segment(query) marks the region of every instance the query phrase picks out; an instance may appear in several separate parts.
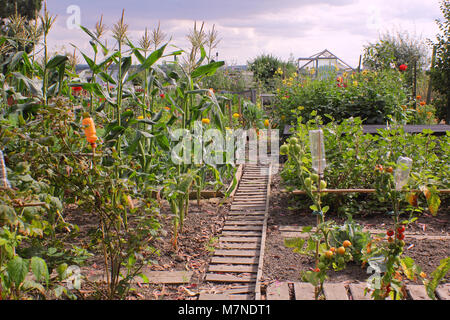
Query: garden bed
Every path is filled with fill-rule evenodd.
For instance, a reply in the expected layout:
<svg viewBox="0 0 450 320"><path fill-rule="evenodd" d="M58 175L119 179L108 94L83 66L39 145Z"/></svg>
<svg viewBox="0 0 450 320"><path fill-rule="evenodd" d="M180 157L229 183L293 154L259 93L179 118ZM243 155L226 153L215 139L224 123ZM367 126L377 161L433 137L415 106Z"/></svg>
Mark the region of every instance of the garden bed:
<svg viewBox="0 0 450 320"><path fill-rule="evenodd" d="M268 224L263 271L263 282L268 283L274 281L300 281L300 271L306 271L314 267L314 258L295 253L284 245L284 237L280 227L285 226L314 226L317 218L311 214L311 210L303 203L311 201L305 196L295 196L280 191L284 188L280 177L278 173L272 180ZM428 275L440 264L440 260L449 256L450 250L450 242L448 238L450 231L450 204L447 199L443 201L436 217L425 213L419 216L417 220L406 231L425 237L414 238L406 236L405 241L405 255L411 257L423 270ZM354 215L352 220L368 229L387 230L393 221L385 212L365 212L359 215ZM363 268L358 264L350 262L344 270L337 272L330 271L328 282L343 282L365 281L371 275L367 273L367 268ZM326 219L331 219L340 224L346 222L346 217L338 216L332 212L328 212ZM444 282L450 281L450 276L446 275ZM425 239L429 235L434 239ZM442 240L438 240L439 236L443 236Z"/></svg>
<svg viewBox="0 0 450 320"><path fill-rule="evenodd" d="M178 239L178 250L174 250L172 245L173 227L173 216L167 203L163 201L161 207L158 219L161 225L159 236L151 244L156 250L150 258L153 263L143 269L143 273L154 271L193 271L192 277L186 280L184 284L146 284L139 277L128 298L152 300L157 299L171 300L178 299L197 299L198 288L202 285L203 277L208 265L215 241L220 234L224 220L229 208L229 204L218 205L223 199L214 198L207 200L201 200L199 208L196 201L190 201L190 209L185 221L184 228ZM90 242L89 234L98 229L99 222L96 217L85 212L81 212L74 207L69 207L65 212L65 220L70 223L76 224L80 230L76 245L83 246ZM97 285L103 285L104 273L104 262L102 252L92 252L93 256L89 258L81 269L83 275L93 282L97 282ZM80 291L83 299L99 298L94 287L85 282Z"/></svg>

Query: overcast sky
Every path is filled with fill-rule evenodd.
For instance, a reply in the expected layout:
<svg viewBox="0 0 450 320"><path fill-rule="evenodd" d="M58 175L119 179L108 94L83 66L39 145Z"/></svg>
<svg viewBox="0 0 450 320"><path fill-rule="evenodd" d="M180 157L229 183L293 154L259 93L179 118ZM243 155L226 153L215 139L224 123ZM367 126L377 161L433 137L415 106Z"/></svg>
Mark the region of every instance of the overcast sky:
<svg viewBox="0 0 450 320"><path fill-rule="evenodd" d="M120 18L122 9L125 9L125 20L129 27L129 39L136 41L141 37L146 27L150 30L156 27L160 20L162 30L172 39L171 43L184 49L189 49L186 36L196 20L199 25L203 20L208 31L214 24L221 40L217 50L220 60L225 60L228 65L243 64L261 54L271 54L284 60L301 57L308 57L327 48L353 67L356 67L364 46L377 40L380 33L406 30L414 37L425 39L430 38L434 40L439 30L434 20L443 16L439 8L439 0L267 0L123 0L47 0L48 10L58 16L50 35L49 44L53 51L73 51L72 43L89 53L88 37L84 32L73 28L74 22L78 22L77 8L79 8L79 22L86 27L92 30L103 13L103 21L110 29Z"/></svg>

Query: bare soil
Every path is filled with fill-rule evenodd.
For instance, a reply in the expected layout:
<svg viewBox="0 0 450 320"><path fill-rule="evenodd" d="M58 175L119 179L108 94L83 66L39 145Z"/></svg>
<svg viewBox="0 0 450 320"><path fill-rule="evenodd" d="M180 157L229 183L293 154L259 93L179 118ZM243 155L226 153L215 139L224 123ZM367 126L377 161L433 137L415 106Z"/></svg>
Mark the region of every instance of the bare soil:
<svg viewBox="0 0 450 320"><path fill-rule="evenodd" d="M280 176L276 175L272 179L268 226L264 259L263 274L264 282L281 281L300 281L300 273L314 267L314 258L295 253L284 245L284 240L279 230L279 226L314 226L316 222L316 217L312 215L311 211L305 203L309 203L308 198L301 196L295 196L281 192L283 188ZM420 240L406 237L404 255L411 257L428 275L440 264L440 260L450 256L450 240ZM418 218L408 229L408 231L424 235L450 235L450 202L448 198L443 200L437 216L433 216L424 212ZM366 268L351 261L344 270L336 272L330 271L328 282L342 282L365 281L370 276ZM353 216L353 221L368 228L386 230L392 225L392 219L384 212L377 209L370 213L366 213ZM341 223L345 222L347 218L332 212L328 212L326 218ZM449 282L450 278L448 274L444 281Z"/></svg>
<svg viewBox="0 0 450 320"><path fill-rule="evenodd" d="M167 203L162 203L158 219L161 225L159 236L149 244L154 247L155 251L151 256L152 264L143 268L143 271L194 271L190 283L180 285L144 284L143 281L133 286L128 299L163 300L195 299L203 280L215 242L221 232L229 206L227 203L220 204L221 199L217 198L207 200L201 200L199 207L196 200L190 202L190 208L184 224L183 232L179 234L178 243L178 249L175 249L172 243L173 237L173 216ZM98 229L99 223L93 215L81 212L75 208L70 208L65 211L65 220L78 226L80 230L76 245L87 247L90 240L89 234ZM105 274L103 256L101 252L91 252L95 255L88 259L82 268L82 273L101 287L103 282L98 280ZM80 292L80 299L101 299L95 287L89 285L86 281Z"/></svg>

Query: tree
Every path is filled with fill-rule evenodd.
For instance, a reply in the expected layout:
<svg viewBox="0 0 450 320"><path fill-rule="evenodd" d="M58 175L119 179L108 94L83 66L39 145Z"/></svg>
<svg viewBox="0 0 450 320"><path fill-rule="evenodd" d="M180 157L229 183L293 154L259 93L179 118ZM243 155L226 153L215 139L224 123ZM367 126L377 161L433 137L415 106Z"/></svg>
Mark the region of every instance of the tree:
<svg viewBox="0 0 450 320"><path fill-rule="evenodd" d="M17 12L21 16L29 20L34 20L36 13L40 11L42 6L42 0L4 0L2 5L0 7L0 19L8 18L12 16Z"/></svg>
<svg viewBox="0 0 450 320"><path fill-rule="evenodd" d="M432 43L436 51L435 62L431 70L431 80L433 88L440 96L434 103L437 110L437 114L440 119L445 119L447 124L450 124L450 50L449 46L450 36L450 0L442 0L440 7L444 18L443 20L435 19L441 33L436 35L436 42Z"/></svg>
<svg viewBox="0 0 450 320"><path fill-rule="evenodd" d="M364 52L363 65L371 69L378 70L390 68L393 63L397 67L402 64L407 64L417 60L418 66L421 69L428 64L428 48L423 40L409 34L405 29L404 31L398 31L395 33L386 32L385 34L380 35L378 42L374 43L370 43L364 47Z"/></svg>
<svg viewBox="0 0 450 320"><path fill-rule="evenodd" d="M296 71L296 67L292 61L285 62L274 56L267 54L261 54L253 60L248 62L248 66L249 70L253 72L254 79L261 83L266 89L273 89L273 83L275 75L278 69L283 70L283 73L292 73Z"/></svg>

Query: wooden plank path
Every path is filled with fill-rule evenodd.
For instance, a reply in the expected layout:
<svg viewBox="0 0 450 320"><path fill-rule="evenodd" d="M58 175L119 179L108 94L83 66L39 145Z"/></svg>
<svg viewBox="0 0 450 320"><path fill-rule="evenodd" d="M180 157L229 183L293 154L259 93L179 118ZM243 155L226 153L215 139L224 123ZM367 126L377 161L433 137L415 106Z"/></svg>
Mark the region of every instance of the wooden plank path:
<svg viewBox="0 0 450 320"><path fill-rule="evenodd" d="M258 165L245 165L239 184L233 198L228 216L225 221L224 227L218 241L218 245L211 259L205 278L206 285L198 300L253 300L260 295L260 285L256 283L262 272L261 263L263 258L265 235L267 223L270 186L270 166Z"/></svg>
<svg viewBox="0 0 450 320"><path fill-rule="evenodd" d="M270 284L266 290L266 300L314 300L314 288L310 283L294 282L289 282L275 282ZM365 294L364 291L366 287L366 284L362 282L352 283L328 283L324 282L324 294L325 300L372 300L369 294ZM428 296L423 285L406 284L407 300L431 300ZM436 289L436 298L439 300L450 300L450 283L439 285Z"/></svg>

